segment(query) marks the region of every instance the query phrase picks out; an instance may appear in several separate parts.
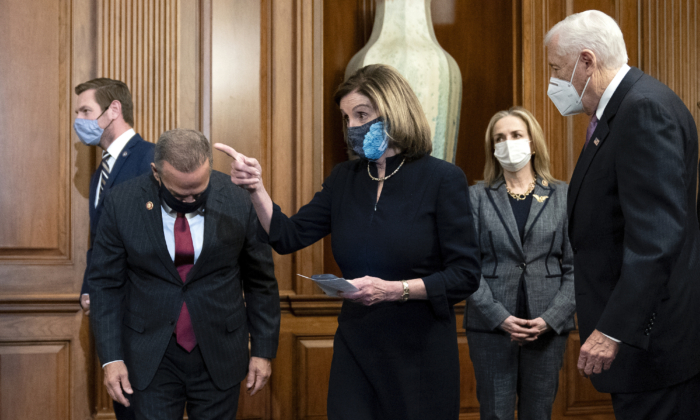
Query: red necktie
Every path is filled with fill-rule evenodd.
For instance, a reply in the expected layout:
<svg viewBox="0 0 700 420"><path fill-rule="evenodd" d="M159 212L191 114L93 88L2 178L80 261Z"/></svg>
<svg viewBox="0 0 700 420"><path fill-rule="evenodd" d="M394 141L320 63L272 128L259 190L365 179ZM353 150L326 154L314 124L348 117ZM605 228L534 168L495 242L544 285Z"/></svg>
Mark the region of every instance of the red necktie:
<svg viewBox="0 0 700 420"><path fill-rule="evenodd" d="M584 150L588 145L593 133L595 130L597 126L598 120L596 113L594 113L591 119L587 129L586 136L586 141L584 146Z"/></svg>
<svg viewBox="0 0 700 420"><path fill-rule="evenodd" d="M174 263L181 278L184 283L188 274L194 263L194 249L189 224L183 213L177 213L177 216L174 227L175 251L175 258ZM177 343L190 353L197 343L193 329L189 312L185 302L183 303L176 327L176 335Z"/></svg>

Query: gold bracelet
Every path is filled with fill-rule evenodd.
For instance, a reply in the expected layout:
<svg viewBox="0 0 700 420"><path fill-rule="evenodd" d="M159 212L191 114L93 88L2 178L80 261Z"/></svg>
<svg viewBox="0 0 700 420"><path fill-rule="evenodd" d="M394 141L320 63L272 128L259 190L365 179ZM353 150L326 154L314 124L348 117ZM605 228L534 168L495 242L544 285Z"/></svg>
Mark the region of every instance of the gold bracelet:
<svg viewBox="0 0 700 420"><path fill-rule="evenodd" d="M409 298L410 292L408 283L406 280L402 280L403 288L403 293L400 300L402 302L406 302Z"/></svg>

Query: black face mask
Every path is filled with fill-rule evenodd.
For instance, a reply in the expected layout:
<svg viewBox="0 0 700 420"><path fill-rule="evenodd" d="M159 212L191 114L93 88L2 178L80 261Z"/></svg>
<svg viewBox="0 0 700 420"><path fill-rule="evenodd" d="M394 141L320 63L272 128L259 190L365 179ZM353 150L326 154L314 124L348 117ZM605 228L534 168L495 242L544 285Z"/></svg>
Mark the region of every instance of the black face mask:
<svg viewBox="0 0 700 420"><path fill-rule="evenodd" d="M205 204L210 190L211 183L209 183L207 187L197 198L194 202L186 203L174 197L161 181L159 188L159 193L160 199L164 202L174 211L178 213L184 213L182 214L192 213L196 211Z"/></svg>

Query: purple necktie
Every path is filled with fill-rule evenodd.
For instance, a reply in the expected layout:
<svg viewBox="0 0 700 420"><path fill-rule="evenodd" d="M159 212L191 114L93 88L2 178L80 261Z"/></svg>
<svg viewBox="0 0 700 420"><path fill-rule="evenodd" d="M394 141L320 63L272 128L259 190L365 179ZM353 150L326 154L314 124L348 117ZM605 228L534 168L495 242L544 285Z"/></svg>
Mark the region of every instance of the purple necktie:
<svg viewBox="0 0 700 420"><path fill-rule="evenodd" d="M598 123L598 119L595 113L594 113L591 119L587 129L586 136L586 141L584 147L584 151L587 146L592 136L592 135L596 128Z"/></svg>
<svg viewBox="0 0 700 420"><path fill-rule="evenodd" d="M184 283L188 274L194 263L194 249L190 230L188 222L183 213L177 213L177 216L174 227L175 251L175 258L174 262L181 279ZM194 333L189 312L186 304L184 301L176 326L176 335L177 343L188 352L191 352L197 343Z"/></svg>

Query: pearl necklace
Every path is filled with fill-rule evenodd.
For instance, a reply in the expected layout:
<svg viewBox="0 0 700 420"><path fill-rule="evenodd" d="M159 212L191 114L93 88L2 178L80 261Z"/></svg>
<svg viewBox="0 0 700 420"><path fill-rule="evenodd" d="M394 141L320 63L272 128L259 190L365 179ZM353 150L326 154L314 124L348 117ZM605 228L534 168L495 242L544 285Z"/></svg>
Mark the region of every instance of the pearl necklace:
<svg viewBox="0 0 700 420"><path fill-rule="evenodd" d="M401 163L394 172L387 176L379 178L373 176L370 171L370 165L368 161L367 170L369 175L372 180L380 182L384 181L388 179L397 173L404 163L405 162L405 158L404 158Z"/></svg>

